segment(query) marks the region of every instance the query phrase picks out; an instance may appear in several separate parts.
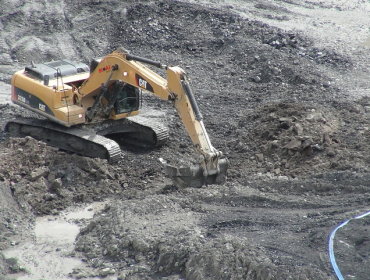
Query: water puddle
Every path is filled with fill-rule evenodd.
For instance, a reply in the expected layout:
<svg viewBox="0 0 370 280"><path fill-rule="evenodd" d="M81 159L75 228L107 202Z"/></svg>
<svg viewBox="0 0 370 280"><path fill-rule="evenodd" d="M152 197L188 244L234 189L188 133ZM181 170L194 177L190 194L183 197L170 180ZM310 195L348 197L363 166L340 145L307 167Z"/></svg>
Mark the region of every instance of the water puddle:
<svg viewBox="0 0 370 280"><path fill-rule="evenodd" d="M26 280L70 280L69 274L76 268L84 268L85 264L79 259L72 256L75 239L79 232L81 219L92 219L94 214L105 207L106 202L101 202L92 204L77 210L67 210L63 212L58 216L49 216L41 217L36 219L35 234L35 239L18 245L3 251L6 258L16 258L18 262L28 273L20 273L9 275L9 279ZM101 278L92 277L88 277L83 279L95 280ZM110 279L109 277L104 279Z"/></svg>

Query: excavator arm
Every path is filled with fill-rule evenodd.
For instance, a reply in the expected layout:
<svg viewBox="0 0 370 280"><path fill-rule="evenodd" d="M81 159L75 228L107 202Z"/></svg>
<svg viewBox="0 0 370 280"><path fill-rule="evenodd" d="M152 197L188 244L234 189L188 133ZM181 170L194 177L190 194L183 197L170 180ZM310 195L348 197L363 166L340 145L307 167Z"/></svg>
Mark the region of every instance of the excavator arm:
<svg viewBox="0 0 370 280"><path fill-rule="evenodd" d="M178 168L166 164L164 160L161 160L164 165L167 174L179 187L198 187L205 184L220 183L225 181L228 164L227 159L223 157L222 153L213 147L203 123L203 118L200 112L185 73L180 67L174 66L166 66L154 61L132 55L120 49L102 59L91 74L89 78L85 80L78 90L80 97L81 103L89 97L94 96L96 102L100 102L104 89L108 87L110 83L117 81L123 82L144 90L164 100L172 101L199 155L199 165L197 166ZM145 66L142 63L166 69L167 76L167 80L163 78ZM94 117L94 105L87 114L88 119Z"/></svg>

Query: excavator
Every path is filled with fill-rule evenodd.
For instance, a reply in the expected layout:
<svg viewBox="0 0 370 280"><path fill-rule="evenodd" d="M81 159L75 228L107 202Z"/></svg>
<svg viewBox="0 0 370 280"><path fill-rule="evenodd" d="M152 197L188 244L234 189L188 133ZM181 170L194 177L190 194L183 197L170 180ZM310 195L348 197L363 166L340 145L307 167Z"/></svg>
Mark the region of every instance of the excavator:
<svg viewBox="0 0 370 280"><path fill-rule="evenodd" d="M121 149L116 140L140 146L160 146L169 139L168 127L149 118L143 118L139 114L143 91L173 103L193 143L199 159L197 164L178 168L167 164L165 160L160 160L168 177L179 187L199 187L206 184L223 183L226 179L228 161L221 151L214 148L206 131L201 114L185 71L177 66L168 66L156 61L130 54L125 48L119 48L103 58L93 59L89 66L83 63L74 62L66 59L37 64L33 62L13 75L11 83L11 98L12 102L40 115L40 118L17 118L6 123L5 129L11 136L18 137L29 136L61 149L89 157L106 159L113 164L121 160ZM165 68L167 80L148 67Z"/></svg>

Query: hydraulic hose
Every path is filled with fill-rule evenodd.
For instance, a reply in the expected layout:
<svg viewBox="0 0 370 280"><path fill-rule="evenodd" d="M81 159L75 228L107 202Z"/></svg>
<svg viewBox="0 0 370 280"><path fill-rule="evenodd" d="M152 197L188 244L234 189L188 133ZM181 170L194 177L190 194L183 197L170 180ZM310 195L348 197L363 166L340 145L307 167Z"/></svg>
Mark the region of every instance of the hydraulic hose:
<svg viewBox="0 0 370 280"><path fill-rule="evenodd" d="M144 63L160 68L165 68L165 65L162 65L160 62L151 60L146 58L141 57L129 54L126 54L126 59L128 60L132 60Z"/></svg>
<svg viewBox="0 0 370 280"><path fill-rule="evenodd" d="M187 95L190 102L190 103L195 115L195 119L198 121L202 121L203 117L199 109L195 98L193 94L190 86L188 82L186 81L181 82L183 83L186 94Z"/></svg>
<svg viewBox="0 0 370 280"><path fill-rule="evenodd" d="M331 233L329 239L329 255L332 266L339 280L344 280L344 278L339 269L335 259L333 246L334 242L335 233L336 233L338 229L343 227L348 224L351 220L356 219L360 219L366 216L370 215L370 211L363 214L350 219L342 223L335 228Z"/></svg>

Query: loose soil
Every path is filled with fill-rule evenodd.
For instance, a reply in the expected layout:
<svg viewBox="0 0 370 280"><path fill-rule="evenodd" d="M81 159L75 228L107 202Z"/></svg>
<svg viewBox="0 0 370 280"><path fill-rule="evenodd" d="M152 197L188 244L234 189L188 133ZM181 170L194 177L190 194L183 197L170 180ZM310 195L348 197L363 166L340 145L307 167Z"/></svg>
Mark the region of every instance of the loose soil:
<svg viewBox="0 0 370 280"><path fill-rule="evenodd" d="M364 1L296 1L292 0L218 1L30 1L0 0L0 249L16 248L34 237L35 216L54 215L57 219L64 210L94 202L109 199L104 209L87 222L81 223L72 254L86 263L81 269L74 269L59 279L107 277L116 279L336 279L328 253L328 243L331 232L342 222L368 211L370 200L368 189L370 178L370 145L369 50L367 45L370 5ZM172 105L149 95L144 95L143 112L160 112L158 119L170 127L170 142L156 149L140 149L129 146L122 147L123 155L121 162L111 166L104 160L81 157L63 152L30 138L11 138L3 131L7 121L17 116L37 117L10 103L10 80L14 72L29 64L65 58L89 63L92 58L103 56L122 46L137 55L184 68L188 74L213 145L228 157L230 164L226 184L183 189L177 189L165 175L159 158L178 164L196 156L190 140ZM369 217L353 220L337 231L334 241L334 251L337 263L345 279L366 279L369 274ZM0 277L9 280L12 273L27 273L27 265L0 253Z"/></svg>

